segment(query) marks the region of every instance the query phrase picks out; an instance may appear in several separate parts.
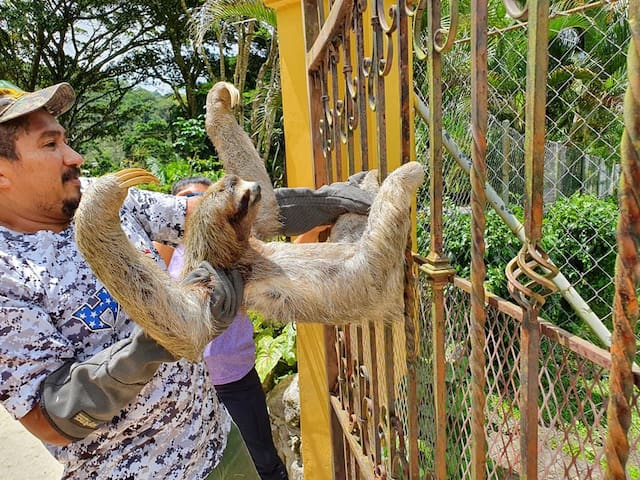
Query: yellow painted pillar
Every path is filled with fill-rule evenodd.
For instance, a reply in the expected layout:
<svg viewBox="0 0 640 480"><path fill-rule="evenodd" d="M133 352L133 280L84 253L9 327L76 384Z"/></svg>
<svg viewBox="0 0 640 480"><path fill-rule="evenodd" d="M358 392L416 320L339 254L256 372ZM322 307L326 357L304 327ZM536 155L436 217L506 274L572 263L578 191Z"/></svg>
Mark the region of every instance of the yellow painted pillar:
<svg viewBox="0 0 640 480"><path fill-rule="evenodd" d="M308 101L307 76L305 61L305 48L302 6L301 0L266 0L265 4L276 11L277 15L282 86L282 90L288 185L292 187L301 186L313 187L312 147ZM301 413L302 454L305 480L328 480L333 478L331 455L331 442L329 412L329 395L326 383L325 366L325 352L323 328L320 324L297 324L297 347Z"/></svg>

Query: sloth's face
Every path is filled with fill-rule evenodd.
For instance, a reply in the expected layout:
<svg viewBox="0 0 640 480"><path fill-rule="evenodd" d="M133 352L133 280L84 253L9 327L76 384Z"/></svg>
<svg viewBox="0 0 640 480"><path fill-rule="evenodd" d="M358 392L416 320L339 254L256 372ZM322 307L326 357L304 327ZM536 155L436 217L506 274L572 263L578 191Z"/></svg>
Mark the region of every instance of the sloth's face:
<svg viewBox="0 0 640 480"><path fill-rule="evenodd" d="M247 242L260 205L261 193L259 184L242 180L237 175L227 175L209 187L202 197L200 202L190 219L187 230L197 230L201 234L200 238L206 237L206 244L217 251L235 257L243 250Z"/></svg>
<svg viewBox="0 0 640 480"><path fill-rule="evenodd" d="M251 182L245 181L234 175L229 175L223 178L224 189L233 196L233 200L235 207L235 213L230 219L230 223L243 223L249 219L251 225L252 224L258 209L261 198L261 186L256 182Z"/></svg>

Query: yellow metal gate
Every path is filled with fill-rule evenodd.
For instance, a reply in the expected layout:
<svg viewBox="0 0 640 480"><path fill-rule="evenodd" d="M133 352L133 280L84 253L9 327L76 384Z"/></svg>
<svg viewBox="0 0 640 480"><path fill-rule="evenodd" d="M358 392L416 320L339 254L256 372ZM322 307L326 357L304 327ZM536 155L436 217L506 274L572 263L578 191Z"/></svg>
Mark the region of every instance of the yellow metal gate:
<svg viewBox="0 0 640 480"><path fill-rule="evenodd" d="M309 140L313 174L306 179L298 166L308 161L288 159L289 183L312 181L317 187L363 169L379 168L382 178L401 163L416 159L426 165L429 179L418 196L416 208L420 241L406 257L405 316L390 324L363 318L362 325L311 331L301 326L301 336L323 342L324 371L310 370L303 363L314 355L304 339L300 372L331 393L327 400L331 450L324 458L317 449L304 449L305 477L358 479L491 478L640 478L640 370L632 364L637 361L638 201L640 130L639 1L584 2L529 1L524 5L506 1L318 1L300 2L266 2L278 9L287 143L302 135ZM572 271L572 263L543 248L544 217L556 202L578 194L609 195L617 189L622 196L616 279L600 257L591 260L600 269L604 287L590 295L577 284L588 272ZM499 269L487 261L487 249L495 248L487 234L487 215L493 211L511 232L516 251ZM591 333L583 338L547 321L550 304L587 325ZM287 99L300 94L295 81L309 97L303 123L287 120ZM513 301L487 292L486 283L507 286ZM596 71L593 37L602 42L600 68ZM297 39L284 33L294 34L291 18L302 20ZM615 63L629 51L623 76ZM303 444L321 444L303 429ZM615 283L616 295L610 299L603 292ZM464 237L467 247L455 251L454 244ZM304 79L292 65L304 63ZM585 252L595 237L582 239ZM303 391L302 416L309 403ZM302 56L286 55L298 48ZM614 325L611 338L605 325Z"/></svg>

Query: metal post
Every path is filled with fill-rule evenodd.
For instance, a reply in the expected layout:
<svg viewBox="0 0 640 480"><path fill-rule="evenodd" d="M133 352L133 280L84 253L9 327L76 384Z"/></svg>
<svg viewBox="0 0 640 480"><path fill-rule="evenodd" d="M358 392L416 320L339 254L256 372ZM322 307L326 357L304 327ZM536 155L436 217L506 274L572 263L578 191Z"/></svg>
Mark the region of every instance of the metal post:
<svg viewBox="0 0 640 480"><path fill-rule="evenodd" d="M605 478L609 480L622 480L626 478L625 468L629 453L628 432L631 420L630 403L633 392L632 367L635 355L635 328L638 318L637 286L640 280L639 275L640 257L638 251L638 243L640 239L640 205L638 201L640 188L638 173L640 166L640 0L630 0L628 10L631 35L627 59L629 81L624 102L624 130L621 143L621 160L622 166L619 187L619 198L620 216L617 231L617 240L618 252L615 271L615 290L613 320L614 329L611 349L612 363L610 379L610 400L607 410L608 428L605 449L607 464Z"/></svg>
<svg viewBox="0 0 640 480"><path fill-rule="evenodd" d="M538 390L539 334L538 313L546 296L555 290L555 286L549 279L557 274L557 269L549 260L540 247L542 228L543 202L546 99L546 89L549 0L532 0L528 5L528 41L525 128L525 244L517 257L510 262L506 271L509 281L509 290L519 304L523 306L523 319L521 329L521 377L520 400L521 418L520 422L521 434L520 446L521 454L520 476L524 480L537 480L538 404ZM528 277L524 285L519 281L524 277Z"/></svg>
<svg viewBox="0 0 640 480"><path fill-rule="evenodd" d="M473 480L483 480L486 475L486 460L487 450L485 430L485 357L484 350L486 341L485 330L486 316L484 282L486 274L486 267L484 262L485 250L485 235L486 220L485 216L486 200L485 184L486 180L486 163L487 145L486 136L488 120L487 107L488 90L487 75L487 0L472 0L471 17L473 27L471 42L471 97L473 98L471 116L472 142L471 197L471 240L471 282L472 286L471 299L471 357L472 391L471 422L472 436L471 475Z"/></svg>

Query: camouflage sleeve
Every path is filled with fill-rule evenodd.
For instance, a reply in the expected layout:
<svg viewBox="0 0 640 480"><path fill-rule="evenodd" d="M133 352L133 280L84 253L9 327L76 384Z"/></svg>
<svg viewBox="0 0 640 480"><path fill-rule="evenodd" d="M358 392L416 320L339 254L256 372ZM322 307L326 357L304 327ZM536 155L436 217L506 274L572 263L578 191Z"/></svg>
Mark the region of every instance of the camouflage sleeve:
<svg viewBox="0 0 640 480"><path fill-rule="evenodd" d="M2 380L0 384L0 401L15 418L20 418L29 412L39 400L39 385L51 372L56 370L68 360L74 357L74 353L67 339L59 333L52 323L48 314L37 306L0 294L0 373Z"/></svg>
<svg viewBox="0 0 640 480"><path fill-rule="evenodd" d="M132 188L123 206L121 213L123 222L132 221L138 222L143 229L152 240L175 246L180 242L184 234L184 229L186 213L186 198Z"/></svg>

